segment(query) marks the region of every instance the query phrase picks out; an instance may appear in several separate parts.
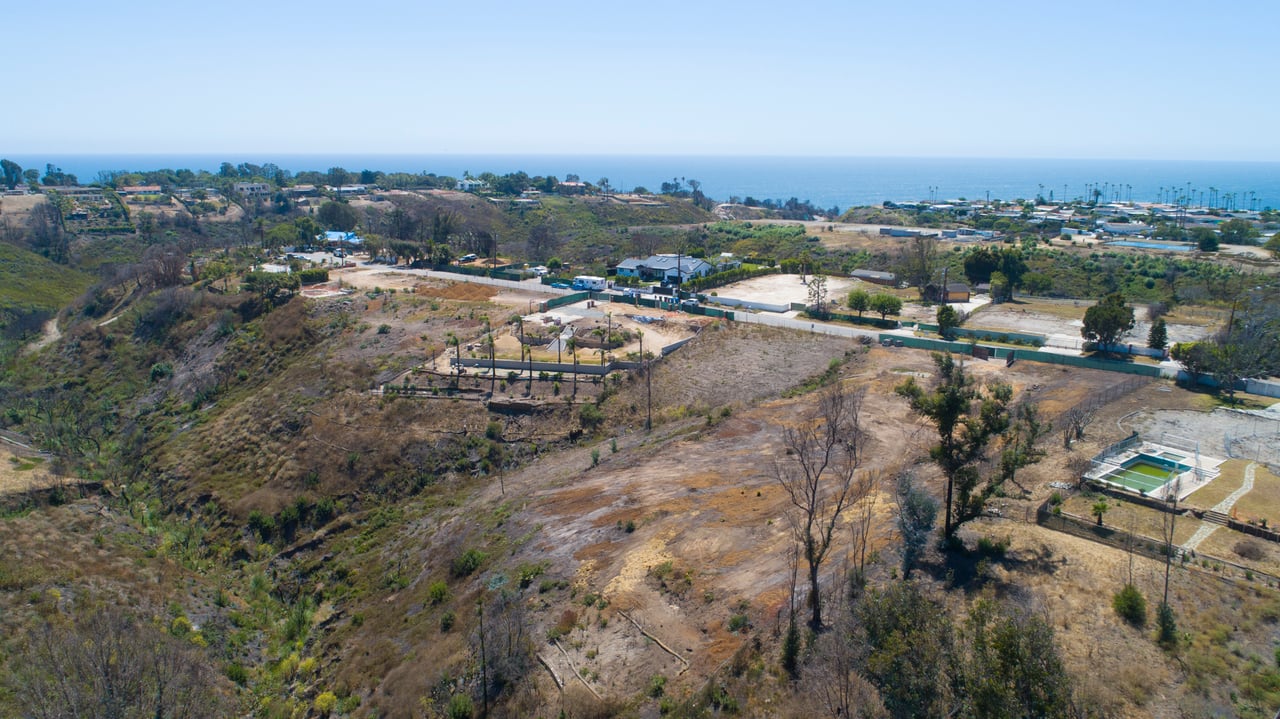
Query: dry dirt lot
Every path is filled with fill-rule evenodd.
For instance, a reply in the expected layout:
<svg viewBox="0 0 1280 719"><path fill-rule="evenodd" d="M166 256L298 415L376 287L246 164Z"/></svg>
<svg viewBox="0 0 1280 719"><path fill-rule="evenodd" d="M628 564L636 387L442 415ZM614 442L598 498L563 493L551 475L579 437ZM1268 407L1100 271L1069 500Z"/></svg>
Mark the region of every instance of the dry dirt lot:
<svg viewBox="0 0 1280 719"><path fill-rule="evenodd" d="M21 195L19 196L0 196L0 219L8 222L12 225L22 226L26 223L27 215L38 205L48 200L46 195Z"/></svg>
<svg viewBox="0 0 1280 719"><path fill-rule="evenodd" d="M564 657L553 651L548 658L564 676L587 668L598 690L619 695L637 690L637 681L659 672L675 680L684 664L653 643L645 642L624 613L701 671L719 665L748 639L727 629L729 616L743 612L757 631L775 628L787 594L788 504L774 477L774 461L786 462L778 427L801 420L813 401L812 396L752 403L751 396L763 396L824 368L828 360L851 348L850 342L769 328L720 326L673 355L656 372L654 394L660 423L654 433L671 441L651 441L642 431L617 437L617 452L609 440L539 461L506 480L509 503L514 491L525 508L514 531L543 527L526 550L530 561L549 558L552 567L569 567L580 598L589 593L603 598L596 608L552 607L548 617L570 609L580 618ZM871 432L867 471L889 472L922 455L933 430L914 419L892 389L908 375L927 376L932 366L928 353L874 348L853 361L844 374L849 387L866 389L862 415ZM1088 391L1119 381L1115 374L1084 372L1067 382L1059 368L1022 362L1007 370L1002 363L974 362L968 366L975 379L999 378L1013 383L1020 397L1033 397L1049 415L1078 401ZM876 544L887 545L892 534L889 497L881 491L877 499ZM1067 479L1062 464L1046 465L1027 475L1027 483ZM618 404L643 401L639 383L624 384ZM926 464L916 468L933 492L941 489L936 471ZM592 468L593 450L600 462Z"/></svg>
<svg viewBox="0 0 1280 719"><path fill-rule="evenodd" d="M800 275L790 274L776 274L758 277L734 283L715 289L718 296L772 304L809 303L809 287ZM852 279L832 276L827 276L828 301L840 302L853 287L864 284Z"/></svg>
<svg viewBox="0 0 1280 719"><path fill-rule="evenodd" d="M1084 314L1092 302L1079 300L1057 300L1037 298L1021 298L1011 302L987 305L972 314L965 326L972 328L1039 334L1049 336L1058 335L1080 341ZM1189 312L1184 315L1173 314L1166 319L1169 343L1196 341L1204 338L1212 331L1216 315L1194 314ZM1145 347L1151 324L1146 318L1145 307L1135 310L1135 327L1122 338L1122 342L1131 342Z"/></svg>

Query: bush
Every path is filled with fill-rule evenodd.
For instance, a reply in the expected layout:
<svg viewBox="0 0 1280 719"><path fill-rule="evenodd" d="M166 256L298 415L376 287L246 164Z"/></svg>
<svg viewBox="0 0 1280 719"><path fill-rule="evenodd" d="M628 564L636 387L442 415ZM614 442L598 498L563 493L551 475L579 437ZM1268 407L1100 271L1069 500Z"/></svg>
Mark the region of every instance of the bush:
<svg viewBox="0 0 1280 719"><path fill-rule="evenodd" d="M1262 546L1255 542L1248 540L1242 540L1233 545L1233 552L1243 558L1255 561L1261 560L1265 558L1265 552Z"/></svg>
<svg viewBox="0 0 1280 719"><path fill-rule="evenodd" d="M1165 602L1161 602L1158 606L1157 617L1159 631L1157 639L1158 643L1163 647L1167 649L1173 648L1177 642L1177 631L1175 615L1171 606Z"/></svg>
<svg viewBox="0 0 1280 719"><path fill-rule="evenodd" d="M451 568L453 574L457 577L463 577L468 576L479 568L486 558L484 553L475 549L468 549L453 560Z"/></svg>
<svg viewBox="0 0 1280 719"><path fill-rule="evenodd" d="M1126 584L1113 598L1113 608L1118 615L1133 626L1138 627L1145 626L1146 616L1146 604L1145 599L1139 590L1132 584Z"/></svg>
<svg viewBox="0 0 1280 719"><path fill-rule="evenodd" d="M428 596L429 600L432 605L438 605L443 603L448 599L449 591L447 583L443 581L435 581L428 586Z"/></svg>
<svg viewBox="0 0 1280 719"><path fill-rule="evenodd" d="M454 612L450 610L443 613L440 620L440 631L443 633L448 633L453 627L456 620L456 616Z"/></svg>
<svg viewBox="0 0 1280 719"><path fill-rule="evenodd" d="M451 697L447 708L447 716L451 719L470 719L474 713L474 705L470 696L463 694L458 694Z"/></svg>
<svg viewBox="0 0 1280 719"><path fill-rule="evenodd" d="M317 712L323 715L328 715L337 706L337 698L335 694L329 690L318 695L314 702L314 707Z"/></svg>
<svg viewBox="0 0 1280 719"><path fill-rule="evenodd" d="M391 330L391 325L383 323L378 326L377 330L377 334L389 334Z"/></svg>
<svg viewBox="0 0 1280 719"><path fill-rule="evenodd" d="M985 556L1000 558L1005 555L1010 544L1009 538L1005 538L997 540L984 536L979 538L977 546L979 553Z"/></svg>
<svg viewBox="0 0 1280 719"><path fill-rule="evenodd" d="M298 273L301 284L314 284L326 282L330 279L328 269L320 268L303 269Z"/></svg>
<svg viewBox="0 0 1280 719"><path fill-rule="evenodd" d="M580 423L584 430L595 430L604 420L604 414L596 404L589 403L582 406L579 412L579 417Z"/></svg>
<svg viewBox="0 0 1280 719"><path fill-rule="evenodd" d="M647 693L651 697L658 698L664 695L665 691L666 677L657 673L651 677ZM1280 650L1278 650L1278 656L1280 656Z"/></svg>

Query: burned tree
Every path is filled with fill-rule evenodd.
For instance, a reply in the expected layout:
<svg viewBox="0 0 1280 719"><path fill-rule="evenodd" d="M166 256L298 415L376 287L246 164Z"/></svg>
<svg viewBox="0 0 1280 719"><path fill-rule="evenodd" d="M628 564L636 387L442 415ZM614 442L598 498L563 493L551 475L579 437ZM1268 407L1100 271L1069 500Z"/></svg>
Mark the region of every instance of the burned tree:
<svg viewBox="0 0 1280 719"><path fill-rule="evenodd" d="M823 629L819 577L820 569L831 548L834 531L842 513L870 493L872 485L871 481L857 481L865 433L860 424L860 416L863 392L847 392L841 383L836 383L822 392L815 408L797 426L784 428L782 436L787 458L775 462L775 477L786 493L793 507L788 517L798 550L807 563L810 594L810 626L815 632Z"/></svg>

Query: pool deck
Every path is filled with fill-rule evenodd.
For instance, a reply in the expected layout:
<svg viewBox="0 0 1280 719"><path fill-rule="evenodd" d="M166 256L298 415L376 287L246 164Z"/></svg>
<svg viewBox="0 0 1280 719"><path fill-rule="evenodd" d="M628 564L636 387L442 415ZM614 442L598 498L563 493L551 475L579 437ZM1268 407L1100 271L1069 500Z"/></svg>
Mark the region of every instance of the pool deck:
<svg viewBox="0 0 1280 719"><path fill-rule="evenodd" d="M1218 476L1220 465L1226 460L1199 454L1198 459L1188 456L1184 450L1144 441L1140 446L1129 449L1096 462L1084 478L1106 483L1125 490L1158 497L1171 498L1170 484L1178 489L1176 498L1179 502ZM1181 466L1192 467L1172 477L1170 481L1143 492L1120 481L1113 481L1109 479L1119 472L1126 471L1128 463L1141 458L1150 459L1154 458L1174 462Z"/></svg>

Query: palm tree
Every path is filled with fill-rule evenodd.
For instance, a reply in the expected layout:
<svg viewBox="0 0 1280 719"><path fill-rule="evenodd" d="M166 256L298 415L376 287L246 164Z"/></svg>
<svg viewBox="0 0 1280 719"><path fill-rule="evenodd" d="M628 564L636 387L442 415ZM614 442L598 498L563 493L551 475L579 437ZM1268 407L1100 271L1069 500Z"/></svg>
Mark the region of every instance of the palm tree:
<svg viewBox="0 0 1280 719"><path fill-rule="evenodd" d="M574 368L573 373L573 397L576 398L577 385L578 381L578 375L577 368L578 360L576 352L577 350L577 343L576 336L571 336L565 343L572 356Z"/></svg>
<svg viewBox="0 0 1280 719"><path fill-rule="evenodd" d="M455 354L456 359L455 363L457 372L459 376L461 372L460 355L460 340L454 332L450 331L447 334L447 346L451 346L455 348L456 356ZM458 385L457 378L455 378L455 387Z"/></svg>
<svg viewBox="0 0 1280 719"><path fill-rule="evenodd" d="M1092 513L1097 519L1098 526L1103 526L1103 516L1110 508L1105 499L1101 499L1092 505Z"/></svg>
<svg viewBox="0 0 1280 719"><path fill-rule="evenodd" d="M490 358L491 387L490 396L492 397L496 388L496 347L491 325L488 316L484 316L484 320L486 335L486 343Z"/></svg>

